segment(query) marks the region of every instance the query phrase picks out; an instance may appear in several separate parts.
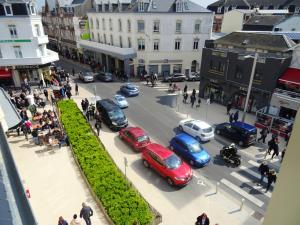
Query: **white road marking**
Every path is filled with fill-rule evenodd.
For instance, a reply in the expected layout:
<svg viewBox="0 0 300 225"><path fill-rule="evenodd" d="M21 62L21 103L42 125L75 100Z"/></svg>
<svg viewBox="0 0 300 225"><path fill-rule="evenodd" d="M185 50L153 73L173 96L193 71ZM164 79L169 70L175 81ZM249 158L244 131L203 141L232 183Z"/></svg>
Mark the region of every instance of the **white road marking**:
<svg viewBox="0 0 300 225"><path fill-rule="evenodd" d="M260 174L259 174L244 166L240 166L239 168L246 171L246 172L259 179L260 179Z"/></svg>
<svg viewBox="0 0 300 225"><path fill-rule="evenodd" d="M241 175L236 172L232 172L230 175L245 183L247 183L254 182L249 179Z"/></svg>
<svg viewBox="0 0 300 225"><path fill-rule="evenodd" d="M248 163L256 167L259 167L260 165L260 164L252 160L249 160Z"/></svg>
<svg viewBox="0 0 300 225"><path fill-rule="evenodd" d="M244 197L256 205L260 207L261 207L265 204L262 201L253 196L249 194L245 191L243 190L239 187L235 185L229 181L223 178L221 181L221 183L222 183L231 189Z"/></svg>

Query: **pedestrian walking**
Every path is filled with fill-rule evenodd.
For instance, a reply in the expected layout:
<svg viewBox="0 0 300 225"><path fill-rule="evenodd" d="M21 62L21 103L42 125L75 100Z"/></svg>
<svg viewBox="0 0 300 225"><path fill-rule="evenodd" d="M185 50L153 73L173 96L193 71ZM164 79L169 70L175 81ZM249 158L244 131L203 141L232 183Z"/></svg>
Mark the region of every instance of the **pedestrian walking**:
<svg viewBox="0 0 300 225"><path fill-rule="evenodd" d="M209 219L205 213L202 213L201 215L197 217L196 225L209 225L210 223Z"/></svg>
<svg viewBox="0 0 300 225"><path fill-rule="evenodd" d="M61 216L60 216L58 221L58 225L68 225L68 222Z"/></svg>
<svg viewBox="0 0 300 225"><path fill-rule="evenodd" d="M273 146L273 153L271 158L272 160L275 155L278 157L279 155L279 147L277 142L275 142Z"/></svg>
<svg viewBox="0 0 300 225"><path fill-rule="evenodd" d="M185 84L183 91L183 93L187 93L188 86L186 85Z"/></svg>
<svg viewBox="0 0 300 225"><path fill-rule="evenodd" d="M188 94L189 93L184 93L183 99L183 103L186 104L187 104Z"/></svg>
<svg viewBox="0 0 300 225"><path fill-rule="evenodd" d="M237 110L234 115L234 122L237 122L239 118L239 111Z"/></svg>
<svg viewBox="0 0 300 225"><path fill-rule="evenodd" d="M75 70L76 69L72 68L72 74L73 78L75 75Z"/></svg>
<svg viewBox="0 0 300 225"><path fill-rule="evenodd" d="M43 93L44 93L46 100L47 102L48 100L48 90L46 89L44 89Z"/></svg>
<svg viewBox="0 0 300 225"><path fill-rule="evenodd" d="M89 102L87 98L86 97L84 101L85 103L85 111L87 111L89 107Z"/></svg>
<svg viewBox="0 0 300 225"><path fill-rule="evenodd" d="M72 221L71 220L70 225L82 225L80 217L79 219L76 213L75 215L74 213Z"/></svg>
<svg viewBox="0 0 300 225"><path fill-rule="evenodd" d="M229 116L229 121L231 124L234 120L234 113L231 113Z"/></svg>
<svg viewBox="0 0 300 225"><path fill-rule="evenodd" d="M91 222L90 217L93 216L93 209L92 211L91 207L87 206L85 203L82 203L82 208L80 212L80 218L83 218L85 220L86 224L87 225L91 225Z"/></svg>
<svg viewBox="0 0 300 225"><path fill-rule="evenodd" d="M78 95L79 94L78 87L78 83L76 81L75 86L75 95Z"/></svg>
<svg viewBox="0 0 300 225"><path fill-rule="evenodd" d="M286 152L286 148L284 148L281 154L281 164L282 162Z"/></svg>
<svg viewBox="0 0 300 225"><path fill-rule="evenodd" d="M196 97L196 91L197 90L193 89L192 94L194 97L195 99Z"/></svg>
<svg viewBox="0 0 300 225"><path fill-rule="evenodd" d="M66 94L68 98L69 99L70 99L72 95L70 90L69 89L66 93Z"/></svg>
<svg viewBox="0 0 300 225"><path fill-rule="evenodd" d="M268 180L266 189L266 193L268 191L272 183L276 183L277 177L275 170L272 169L272 171L271 169L267 175Z"/></svg>
<svg viewBox="0 0 300 225"><path fill-rule="evenodd" d="M260 135L261 135L259 139L256 141L260 142L258 141L262 140L264 144L265 142L265 140L269 132L269 129L266 127L265 127L260 131Z"/></svg>
<svg viewBox="0 0 300 225"><path fill-rule="evenodd" d="M82 110L85 111L86 110L85 106L86 106L84 99L82 99L81 104Z"/></svg>
<svg viewBox="0 0 300 225"><path fill-rule="evenodd" d="M102 124L101 120L96 120L95 127L97 131L97 135L99 136L100 132L101 127L102 129Z"/></svg>
<svg viewBox="0 0 300 225"><path fill-rule="evenodd" d="M263 180L268 174L270 169L268 165L267 166L266 162L262 162L258 169L259 173L260 171L261 177L261 178L258 184L259 185L261 185L263 181Z"/></svg>
<svg viewBox="0 0 300 225"><path fill-rule="evenodd" d="M193 95L191 95L191 107L192 109L196 100L196 97Z"/></svg>
<svg viewBox="0 0 300 225"><path fill-rule="evenodd" d="M227 105L227 114L228 116L232 107L232 103L230 100Z"/></svg>
<svg viewBox="0 0 300 225"><path fill-rule="evenodd" d="M149 76L147 76L146 79L147 87L149 83Z"/></svg>
<svg viewBox="0 0 300 225"><path fill-rule="evenodd" d="M200 108L201 103L201 99L202 98L198 97L198 105L197 103L196 108Z"/></svg>

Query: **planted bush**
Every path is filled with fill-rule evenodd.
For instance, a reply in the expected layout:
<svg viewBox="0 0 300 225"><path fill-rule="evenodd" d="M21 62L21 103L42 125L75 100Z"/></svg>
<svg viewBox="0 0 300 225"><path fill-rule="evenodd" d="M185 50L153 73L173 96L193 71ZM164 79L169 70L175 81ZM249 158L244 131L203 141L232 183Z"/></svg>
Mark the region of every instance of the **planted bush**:
<svg viewBox="0 0 300 225"><path fill-rule="evenodd" d="M71 100L57 102L61 113L61 119L67 133L75 155L88 181L94 192L102 203L106 210L109 216L116 225L132 225L135 220L142 225L150 224L153 220L153 215L149 206L143 198L132 188L130 186L123 175L118 169L110 157L102 144L98 140L75 103Z"/></svg>

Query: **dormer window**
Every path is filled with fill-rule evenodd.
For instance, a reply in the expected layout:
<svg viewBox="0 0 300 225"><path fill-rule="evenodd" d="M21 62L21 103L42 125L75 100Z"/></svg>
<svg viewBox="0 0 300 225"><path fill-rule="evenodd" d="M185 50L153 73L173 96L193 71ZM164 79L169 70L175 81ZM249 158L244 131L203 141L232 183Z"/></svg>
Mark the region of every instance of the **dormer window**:
<svg viewBox="0 0 300 225"><path fill-rule="evenodd" d="M113 6L112 8L112 3L109 2L109 12L112 12Z"/></svg>
<svg viewBox="0 0 300 225"><path fill-rule="evenodd" d="M10 4L2 4L4 5L5 13L6 16L13 16L12 8Z"/></svg>
<svg viewBox="0 0 300 225"><path fill-rule="evenodd" d="M144 2L143 1L139 1L138 4L138 11L140 12L144 12L145 8L144 10Z"/></svg>
<svg viewBox="0 0 300 225"><path fill-rule="evenodd" d="M36 15L36 11L35 6L34 4L30 4L29 6L30 10L30 12L32 15Z"/></svg>
<svg viewBox="0 0 300 225"><path fill-rule="evenodd" d="M179 1L176 2L176 12L182 12L183 10L183 2L179 0Z"/></svg>

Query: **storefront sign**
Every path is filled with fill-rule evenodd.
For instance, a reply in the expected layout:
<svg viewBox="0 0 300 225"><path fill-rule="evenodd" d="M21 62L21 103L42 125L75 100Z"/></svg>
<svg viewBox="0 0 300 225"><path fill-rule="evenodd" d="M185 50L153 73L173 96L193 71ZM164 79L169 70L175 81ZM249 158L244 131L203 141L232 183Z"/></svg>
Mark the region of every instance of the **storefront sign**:
<svg viewBox="0 0 300 225"><path fill-rule="evenodd" d="M18 43L27 42L31 42L31 40L27 39L21 39L17 40L0 40L0 43Z"/></svg>
<svg viewBox="0 0 300 225"><path fill-rule="evenodd" d="M19 70L22 69L37 69L46 67L51 65L49 62L48 64L40 65L27 65L15 66L15 69Z"/></svg>

